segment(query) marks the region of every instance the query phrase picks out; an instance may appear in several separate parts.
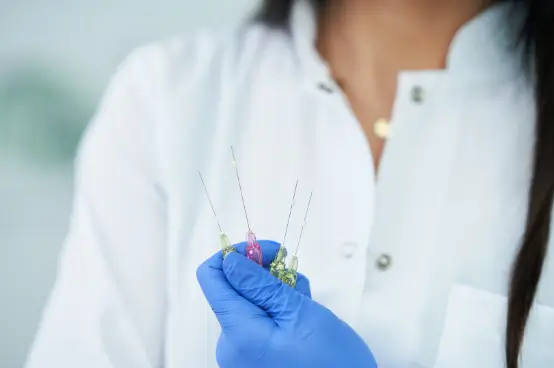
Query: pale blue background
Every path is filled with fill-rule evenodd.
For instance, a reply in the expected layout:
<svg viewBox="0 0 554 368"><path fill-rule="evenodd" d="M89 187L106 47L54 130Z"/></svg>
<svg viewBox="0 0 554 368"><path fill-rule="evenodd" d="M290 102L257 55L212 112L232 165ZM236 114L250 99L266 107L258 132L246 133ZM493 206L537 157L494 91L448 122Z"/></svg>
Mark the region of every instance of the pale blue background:
<svg viewBox="0 0 554 368"><path fill-rule="evenodd" d="M16 368L22 366L45 301L55 276L56 261L66 230L72 191L71 165L74 149L80 133L90 118L101 93L118 63L137 45L197 28L226 26L243 20L260 1L254 0L132 0L96 0L90 1L68 0L0 0L0 368Z"/></svg>

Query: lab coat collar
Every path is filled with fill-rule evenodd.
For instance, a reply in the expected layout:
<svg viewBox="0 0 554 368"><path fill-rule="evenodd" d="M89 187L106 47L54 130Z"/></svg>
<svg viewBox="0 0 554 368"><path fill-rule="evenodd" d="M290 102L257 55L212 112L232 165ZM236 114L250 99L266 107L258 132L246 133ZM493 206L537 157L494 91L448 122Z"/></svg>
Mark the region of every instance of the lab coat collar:
<svg viewBox="0 0 554 368"><path fill-rule="evenodd" d="M517 28L517 17L510 18L513 22L507 22L506 18L517 13L518 9L513 7L512 3L502 2L491 6L486 10L465 24L456 34L451 44L447 57L447 66L444 72L457 78L469 79L501 79L509 77L515 73L519 72L520 58L511 55L511 32ZM311 85L335 85L328 66L318 53L315 46L317 34L317 16L316 11L309 0L296 0L292 14L290 27L294 45L306 82ZM507 29L507 23L514 27Z"/></svg>
<svg viewBox="0 0 554 368"><path fill-rule="evenodd" d="M335 84L330 73L330 69L326 63L321 57L317 51L315 46L317 35L317 16L316 11L309 0L296 0L293 8L290 27L296 53L300 63L301 68L305 78L305 82L310 85L322 85L320 84L330 85Z"/></svg>

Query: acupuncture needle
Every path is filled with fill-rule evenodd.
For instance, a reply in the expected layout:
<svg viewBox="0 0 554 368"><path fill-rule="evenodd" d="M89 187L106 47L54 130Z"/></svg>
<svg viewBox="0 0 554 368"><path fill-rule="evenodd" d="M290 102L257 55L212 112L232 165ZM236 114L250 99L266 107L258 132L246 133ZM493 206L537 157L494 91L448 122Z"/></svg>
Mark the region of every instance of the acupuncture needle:
<svg viewBox="0 0 554 368"><path fill-rule="evenodd" d="M247 239L246 255L247 257L261 266L263 266L263 259L261 247L258 243L255 235L251 229L246 207L239 172L234 150L231 145L231 151L233 159L233 166L234 166L237 179L243 207L248 228Z"/></svg>
<svg viewBox="0 0 554 368"><path fill-rule="evenodd" d="M300 246L304 230L307 223L307 218L312 198L313 192L310 195L308 203L306 210L304 220L300 232L298 241L295 252L291 259L288 267L283 274L282 281L292 287L296 285L297 278L298 260L297 256Z"/></svg>
<svg viewBox="0 0 554 368"><path fill-rule="evenodd" d="M207 198L209 202L211 208L218 227L220 232L219 236L220 238L220 243L224 259L229 253L236 252L235 247L231 243L227 235L223 231L215 210L215 208L211 199L208 192L207 187L202 176L200 171L198 169L198 173Z"/></svg>
<svg viewBox="0 0 554 368"><path fill-rule="evenodd" d="M293 208L295 203L295 199L298 185L298 179L295 184L293 196L290 208L284 234L283 241L274 260L270 265L270 273L274 276L278 278L285 268L285 260L287 255L287 251L285 245L287 235L291 216Z"/></svg>

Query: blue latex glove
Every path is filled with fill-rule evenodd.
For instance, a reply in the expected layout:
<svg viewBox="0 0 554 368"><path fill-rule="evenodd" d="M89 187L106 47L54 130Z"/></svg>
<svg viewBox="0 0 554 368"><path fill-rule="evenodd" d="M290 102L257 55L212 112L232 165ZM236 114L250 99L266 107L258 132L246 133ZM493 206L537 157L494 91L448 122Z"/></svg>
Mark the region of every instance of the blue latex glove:
<svg viewBox="0 0 554 368"><path fill-rule="evenodd" d="M222 368L248 368L252 367L275 368L305 368L309 367L328 368L369 368L378 367L370 350L355 331L326 308L310 298L309 281L300 274L295 290L272 276L268 271L244 257L245 243L236 245L239 254L231 253L224 260L221 253L217 253L198 268L197 275L199 283L221 326L222 330L217 347L216 355L218 363ZM260 240L265 268L273 260L279 247L278 243Z"/></svg>

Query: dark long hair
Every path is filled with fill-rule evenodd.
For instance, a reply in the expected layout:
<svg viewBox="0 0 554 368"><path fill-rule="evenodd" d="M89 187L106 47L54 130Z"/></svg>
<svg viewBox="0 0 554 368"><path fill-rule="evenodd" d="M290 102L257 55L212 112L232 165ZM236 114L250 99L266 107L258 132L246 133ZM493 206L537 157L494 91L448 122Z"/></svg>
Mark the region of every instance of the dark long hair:
<svg viewBox="0 0 554 368"><path fill-rule="evenodd" d="M522 45L524 52L522 56L527 66L526 70L530 79L534 83L537 115L533 173L530 187L526 225L522 243L512 268L508 305L505 352L505 357L508 368L518 368L521 349L531 307L535 298L542 272L548 244L554 189L554 46L552 39L554 32L554 0L499 0L518 4L518 12L523 11L523 21L521 29L516 30L517 37L514 41ZM259 13L259 19L269 25L276 27L285 27L289 18L292 6L295 0L266 0ZM318 8L324 5L325 0L311 0Z"/></svg>

